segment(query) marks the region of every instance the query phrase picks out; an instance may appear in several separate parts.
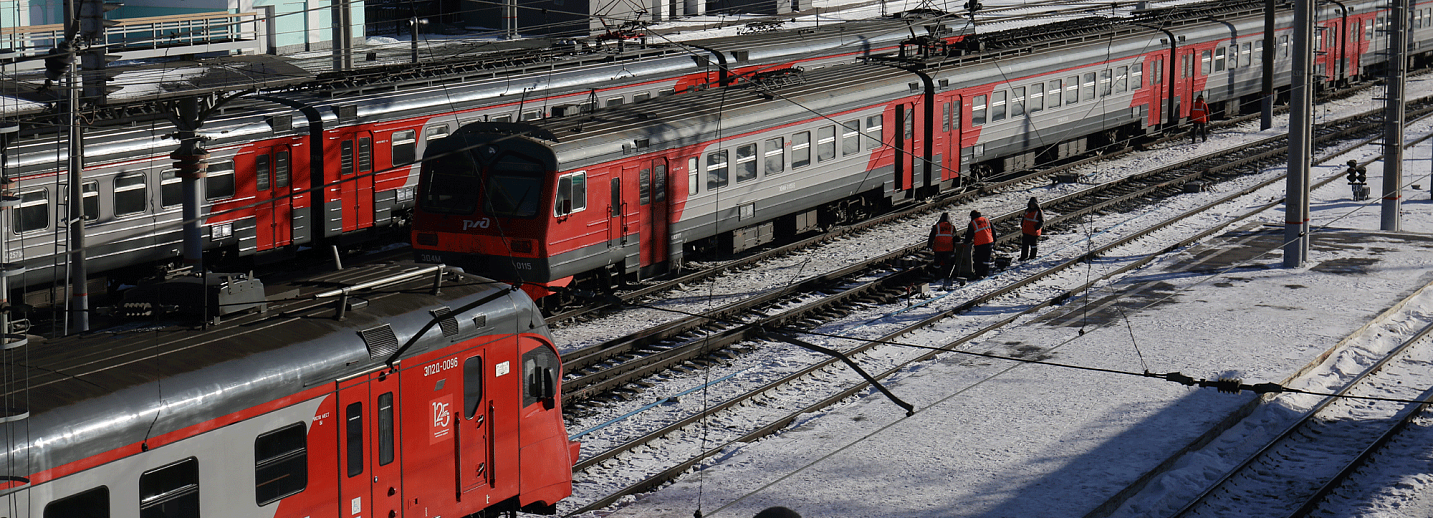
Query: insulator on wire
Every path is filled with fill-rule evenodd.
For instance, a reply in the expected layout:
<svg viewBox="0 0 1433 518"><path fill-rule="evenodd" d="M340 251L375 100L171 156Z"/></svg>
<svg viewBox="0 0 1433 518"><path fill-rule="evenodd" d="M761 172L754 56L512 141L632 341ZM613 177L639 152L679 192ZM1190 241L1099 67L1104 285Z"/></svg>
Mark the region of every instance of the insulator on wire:
<svg viewBox="0 0 1433 518"><path fill-rule="evenodd" d="M1236 394L1240 392L1241 382L1243 380L1236 378L1222 378L1213 383L1215 387L1220 393Z"/></svg>

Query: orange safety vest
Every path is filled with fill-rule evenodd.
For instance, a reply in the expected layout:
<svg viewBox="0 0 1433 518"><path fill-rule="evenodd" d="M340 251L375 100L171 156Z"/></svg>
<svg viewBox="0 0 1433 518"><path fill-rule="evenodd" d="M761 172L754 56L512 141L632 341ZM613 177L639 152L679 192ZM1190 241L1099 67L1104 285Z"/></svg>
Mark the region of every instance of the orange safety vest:
<svg viewBox="0 0 1433 518"><path fill-rule="evenodd" d="M1041 229L1036 226L1040 223L1039 215L1039 211L1027 211L1022 221L1022 233L1027 235L1040 236L1041 234Z"/></svg>
<svg viewBox="0 0 1433 518"><path fill-rule="evenodd" d="M938 222L935 226L935 238L931 248L936 252L954 252L955 226L948 222Z"/></svg>
<svg viewBox="0 0 1433 518"><path fill-rule="evenodd" d="M1196 101L1193 106L1191 113L1191 118L1194 123L1207 123L1208 121L1209 109L1206 103L1202 101Z"/></svg>
<svg viewBox="0 0 1433 518"><path fill-rule="evenodd" d="M975 234L973 240L973 245L977 246L990 244L994 241L992 229L988 219L982 216L972 221L971 226Z"/></svg>

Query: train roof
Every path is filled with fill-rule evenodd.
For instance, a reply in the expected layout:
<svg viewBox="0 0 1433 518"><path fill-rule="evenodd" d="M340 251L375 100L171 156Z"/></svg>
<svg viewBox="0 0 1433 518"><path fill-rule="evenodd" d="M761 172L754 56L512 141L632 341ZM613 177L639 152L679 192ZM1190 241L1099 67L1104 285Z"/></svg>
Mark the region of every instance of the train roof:
<svg viewBox="0 0 1433 518"><path fill-rule="evenodd" d="M464 314L451 313L455 327L433 325L399 360L476 336L521 333L547 333L542 315L525 295L507 285L452 269L444 270L440 293L434 294L435 265L399 263L351 268L266 287L282 300L270 303L268 312L239 315L207 328L142 321L128 329L92 333L50 340L32 339L10 369L11 379L3 392L8 401L29 403L29 439L48 438L44 459L51 467L210 420L347 377L381 368L388 357L436 317L431 311L446 308L453 311L483 298L491 299ZM337 316L338 297L313 298L315 295L409 274L407 279L354 292L342 321Z"/></svg>

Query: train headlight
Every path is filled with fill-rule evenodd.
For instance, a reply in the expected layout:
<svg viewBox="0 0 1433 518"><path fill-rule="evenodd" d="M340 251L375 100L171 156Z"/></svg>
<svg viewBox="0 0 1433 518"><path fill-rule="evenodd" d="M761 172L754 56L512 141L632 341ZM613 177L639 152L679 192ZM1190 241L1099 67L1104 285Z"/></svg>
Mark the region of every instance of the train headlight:
<svg viewBox="0 0 1433 518"><path fill-rule="evenodd" d="M232 223L225 223L221 224L210 225L211 235L211 240L218 241L232 236L233 232Z"/></svg>
<svg viewBox="0 0 1433 518"><path fill-rule="evenodd" d="M397 189L396 194L397 201L401 203L404 202L411 202L414 198L414 188L410 187L404 187Z"/></svg>

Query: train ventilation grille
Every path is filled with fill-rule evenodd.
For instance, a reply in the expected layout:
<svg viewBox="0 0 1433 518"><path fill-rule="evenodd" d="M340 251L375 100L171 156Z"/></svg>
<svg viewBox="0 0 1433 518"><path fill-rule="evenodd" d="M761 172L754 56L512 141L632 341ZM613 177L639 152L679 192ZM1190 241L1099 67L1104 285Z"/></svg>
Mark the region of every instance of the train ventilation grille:
<svg viewBox="0 0 1433 518"><path fill-rule="evenodd" d="M384 324L378 327L360 331L360 335L364 340L372 359L386 359L398 350L400 345L392 328L389 324Z"/></svg>
<svg viewBox="0 0 1433 518"><path fill-rule="evenodd" d="M430 311L435 318L442 319L438 322L445 337L451 337L458 334L458 323L452 315L449 307L440 307Z"/></svg>

